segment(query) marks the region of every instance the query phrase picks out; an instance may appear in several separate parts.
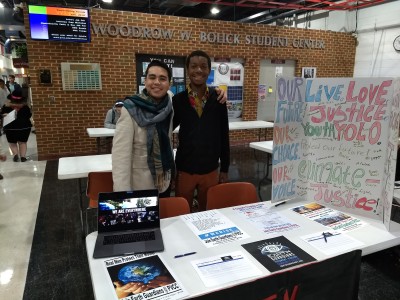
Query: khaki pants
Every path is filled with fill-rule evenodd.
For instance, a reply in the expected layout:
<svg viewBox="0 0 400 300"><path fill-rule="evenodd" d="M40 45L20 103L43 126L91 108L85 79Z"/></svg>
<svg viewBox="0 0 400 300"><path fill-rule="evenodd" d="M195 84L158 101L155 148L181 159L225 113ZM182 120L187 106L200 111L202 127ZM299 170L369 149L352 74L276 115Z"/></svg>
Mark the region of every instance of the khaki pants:
<svg viewBox="0 0 400 300"><path fill-rule="evenodd" d="M206 210L207 196L207 192L209 188L213 186L218 184L219 177L218 170L216 170L206 174L201 175L197 174L190 174L185 172L179 171L176 178L175 189L175 195L180 197L184 197L188 202L190 207L192 208L193 204L194 191L197 189L197 198L199 206L199 211L203 211Z"/></svg>

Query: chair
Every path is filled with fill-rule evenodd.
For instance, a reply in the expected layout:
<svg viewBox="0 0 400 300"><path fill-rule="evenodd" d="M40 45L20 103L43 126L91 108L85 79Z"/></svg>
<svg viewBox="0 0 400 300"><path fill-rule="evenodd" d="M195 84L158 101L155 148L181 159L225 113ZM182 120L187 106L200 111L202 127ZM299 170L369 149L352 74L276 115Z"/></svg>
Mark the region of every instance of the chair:
<svg viewBox="0 0 400 300"><path fill-rule="evenodd" d="M98 194L101 192L113 192L113 180L111 171L106 171L104 172L89 172L88 175L86 194L89 199L88 207L85 210L86 234L88 234L88 210L94 209L98 209Z"/></svg>
<svg viewBox="0 0 400 300"><path fill-rule="evenodd" d="M228 183L222 183L212 187L208 189L207 196L207 203L206 208L207 210L216 209L246 204L254 203L258 202L256 187L252 184L248 182L230 182Z"/></svg>
<svg viewBox="0 0 400 300"><path fill-rule="evenodd" d="M173 217L185 214L189 214L190 212L190 208L188 202L185 198L181 197L167 197L165 198L161 198L159 199L160 203L160 217L161 219L166 218Z"/></svg>

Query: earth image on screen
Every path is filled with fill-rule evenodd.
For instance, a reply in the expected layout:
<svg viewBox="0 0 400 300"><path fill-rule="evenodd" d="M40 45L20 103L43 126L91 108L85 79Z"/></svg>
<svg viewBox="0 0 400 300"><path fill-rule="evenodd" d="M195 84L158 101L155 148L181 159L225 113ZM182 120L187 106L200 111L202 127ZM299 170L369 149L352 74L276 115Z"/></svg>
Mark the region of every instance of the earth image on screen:
<svg viewBox="0 0 400 300"><path fill-rule="evenodd" d="M153 279L161 274L161 270L156 266L149 264L137 263L133 263L123 267L118 274L119 281L120 280L126 284L130 282L140 282L146 284Z"/></svg>

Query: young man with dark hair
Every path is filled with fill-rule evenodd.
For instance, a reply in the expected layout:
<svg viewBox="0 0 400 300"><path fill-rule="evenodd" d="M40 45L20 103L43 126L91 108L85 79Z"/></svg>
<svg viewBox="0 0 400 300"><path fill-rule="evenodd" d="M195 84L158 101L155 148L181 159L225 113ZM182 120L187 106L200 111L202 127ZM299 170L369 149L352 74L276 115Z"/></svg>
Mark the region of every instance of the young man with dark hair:
<svg viewBox="0 0 400 300"><path fill-rule="evenodd" d="M221 104L217 99L217 94L214 89L207 86L206 82L211 70L211 58L203 51L198 50L193 52L187 57L186 64L187 71L190 82L186 90L173 97L174 118L173 123L174 128L180 126L178 137L179 141L175 160L177 169L176 186L176 195L186 198L192 208L194 192L197 188L197 196L200 212L206 209L208 187L228 181L228 170L230 162L229 127L226 103ZM219 161L220 166L218 174Z"/></svg>
<svg viewBox="0 0 400 300"><path fill-rule="evenodd" d="M170 183L175 170L171 141L172 133L172 122L173 114L171 97L168 91L170 87L171 71L165 63L154 59L148 66L145 75L145 88L141 93L125 98L119 119L117 123L113 140L112 157L112 168L114 187L114 191L123 191L149 189L157 188L161 197L168 197L170 193Z"/></svg>
<svg viewBox="0 0 400 300"><path fill-rule="evenodd" d="M9 75L9 80L6 84L7 88L11 94L14 90L21 89L22 89L20 85L19 84L15 82L15 75Z"/></svg>
<svg viewBox="0 0 400 300"><path fill-rule="evenodd" d="M117 100L113 107L107 111L106 117L104 122L104 126L105 128L114 129L116 128L116 123L117 123L120 116L123 105L123 100Z"/></svg>

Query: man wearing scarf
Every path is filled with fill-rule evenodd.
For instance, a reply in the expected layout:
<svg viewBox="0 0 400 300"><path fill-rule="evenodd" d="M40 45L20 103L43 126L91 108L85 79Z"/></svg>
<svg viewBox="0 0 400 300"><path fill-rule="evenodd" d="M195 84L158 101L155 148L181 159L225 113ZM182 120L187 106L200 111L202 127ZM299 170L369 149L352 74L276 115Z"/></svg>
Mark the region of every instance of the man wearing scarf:
<svg viewBox="0 0 400 300"><path fill-rule="evenodd" d="M140 190L158 188L161 197L168 197L170 193L170 182L174 175L174 162L171 142L173 113L171 97L168 93L171 77L171 71L165 63L154 59L148 66L145 73L145 89L139 94L126 98L116 128L113 140L112 157L112 169L114 185L114 191Z"/></svg>

